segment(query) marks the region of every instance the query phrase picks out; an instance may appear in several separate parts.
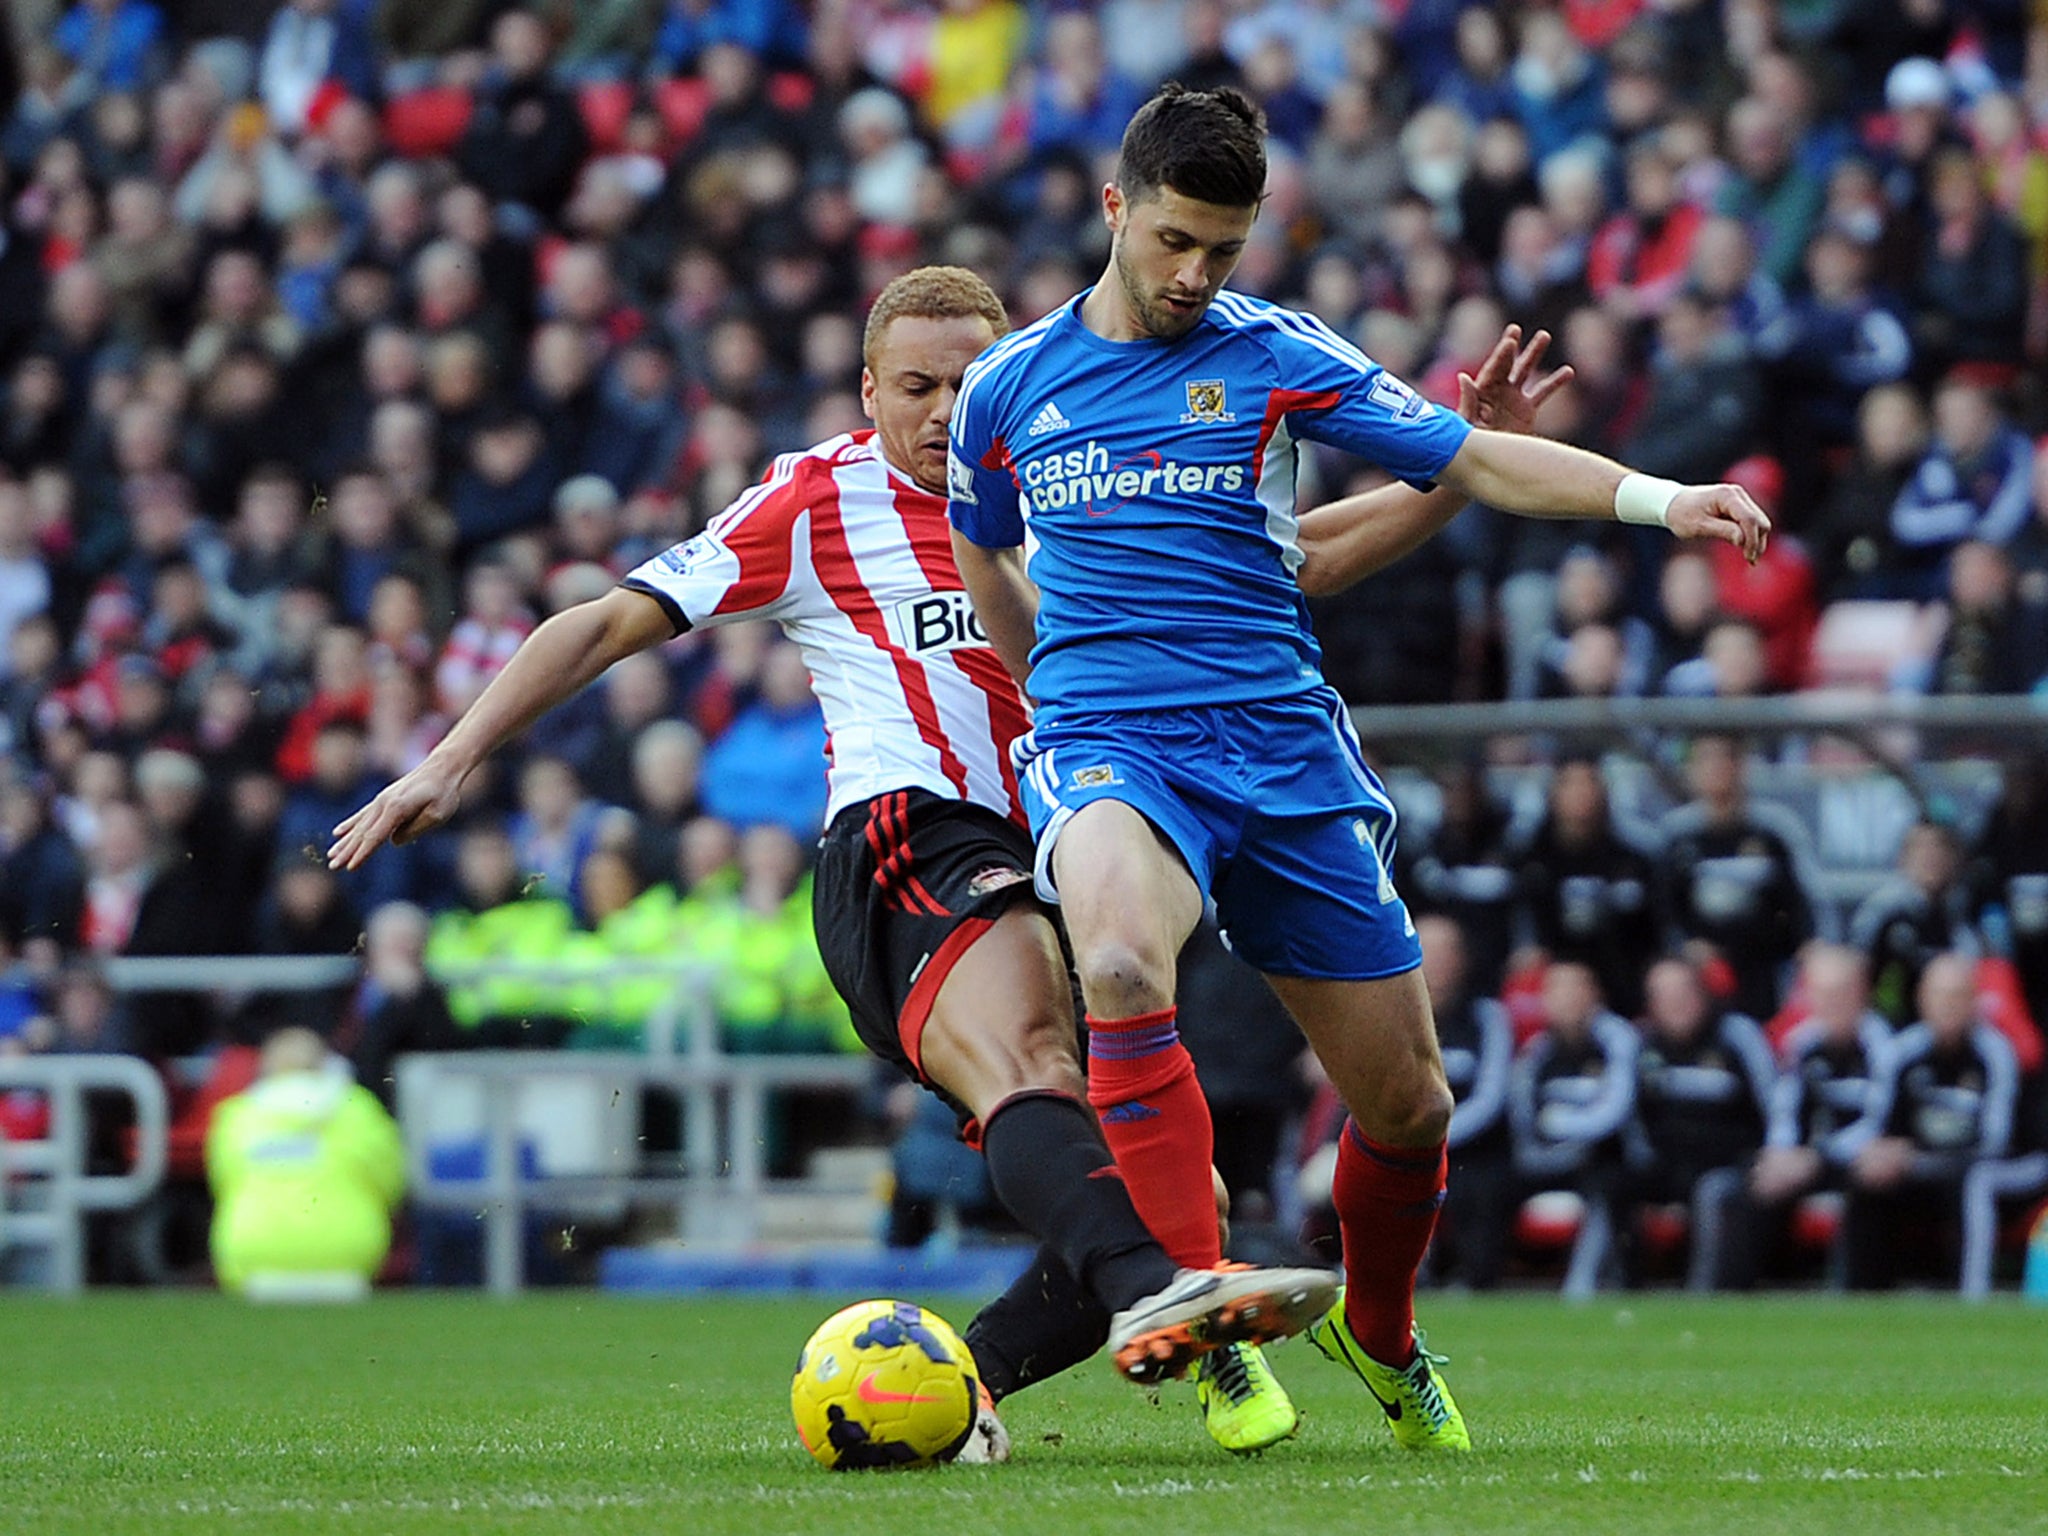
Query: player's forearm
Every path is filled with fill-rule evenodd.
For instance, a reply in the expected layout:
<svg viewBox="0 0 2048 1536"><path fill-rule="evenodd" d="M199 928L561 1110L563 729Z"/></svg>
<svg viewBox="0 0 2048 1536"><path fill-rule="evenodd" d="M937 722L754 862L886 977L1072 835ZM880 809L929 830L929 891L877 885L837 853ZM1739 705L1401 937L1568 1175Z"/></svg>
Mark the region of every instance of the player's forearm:
<svg viewBox="0 0 2048 1536"><path fill-rule="evenodd" d="M1443 529L1467 503L1465 495L1444 487L1423 494L1403 484L1393 484L1312 508L1301 516L1296 539L1304 558L1295 576L1302 591L1311 598L1334 594L1405 557Z"/></svg>
<svg viewBox="0 0 2048 1536"><path fill-rule="evenodd" d="M430 755L461 777L544 714L582 689L617 661L670 637L671 626L653 600L620 589L594 601L572 607L548 619L527 638Z"/></svg>
<svg viewBox="0 0 2048 1536"><path fill-rule="evenodd" d="M1540 518L1616 521L1615 494L1628 471L1621 465L1598 454L1545 438L1475 429L1438 477L1442 484L1471 499L1516 515Z"/></svg>
<svg viewBox="0 0 2048 1536"><path fill-rule="evenodd" d="M991 644L1021 688L1026 686L1030 670L1030 654L1036 639L1037 590L1025 572L1021 548L993 549L978 545L955 530L952 537L956 562L978 619Z"/></svg>

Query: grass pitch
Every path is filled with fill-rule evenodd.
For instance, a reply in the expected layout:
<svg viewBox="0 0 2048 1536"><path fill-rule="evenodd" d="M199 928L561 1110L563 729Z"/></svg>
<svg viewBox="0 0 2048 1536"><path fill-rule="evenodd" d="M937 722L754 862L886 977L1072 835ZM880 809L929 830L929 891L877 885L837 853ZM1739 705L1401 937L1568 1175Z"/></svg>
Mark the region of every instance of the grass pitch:
<svg viewBox="0 0 2048 1536"><path fill-rule="evenodd" d="M800 1342L836 1302L636 1300L557 1294L506 1304L456 1295L389 1295L352 1310L258 1310L204 1294L140 1294L57 1301L0 1298L0 1529L12 1533L530 1533L912 1533L1262 1532L1481 1533L1969 1533L2048 1532L2048 1313L2011 1303L1974 1309L1930 1298L1867 1302L1814 1299L1711 1302L1629 1296L1571 1309L1550 1298L1429 1299L1423 1312L1480 1449L1455 1463L1398 1453L1358 1385L1296 1342L1273 1357L1305 1416L1299 1438L1257 1460L1228 1459L1202 1434L1187 1386L1170 1386L1156 1407L1098 1363L1018 1397L1005 1412L1018 1452L1010 1467L837 1477L817 1470L796 1444L787 1413L787 1378ZM937 1300L940 1311L964 1326L972 1303Z"/></svg>

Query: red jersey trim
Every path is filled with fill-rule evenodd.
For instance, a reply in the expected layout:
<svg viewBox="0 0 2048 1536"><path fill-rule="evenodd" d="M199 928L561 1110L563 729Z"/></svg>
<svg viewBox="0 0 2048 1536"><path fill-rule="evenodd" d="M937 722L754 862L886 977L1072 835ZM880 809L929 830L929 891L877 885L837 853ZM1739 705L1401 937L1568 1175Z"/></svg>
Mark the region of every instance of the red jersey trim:
<svg viewBox="0 0 2048 1536"><path fill-rule="evenodd" d="M1342 394L1337 391L1312 391L1272 389L1269 396L1252 461L1251 477L1253 485L1257 485L1263 473L1265 453L1282 417L1297 411L1318 411L1334 408L1342 402Z"/></svg>
<svg viewBox="0 0 2048 1536"><path fill-rule="evenodd" d="M823 589L856 630L887 655L893 665L921 739L937 753L941 769L961 799L969 799L967 769L957 756L940 720L937 707L921 666L893 641L883 616L862 580L846 536L840 504L840 487L827 460L805 460L795 488L812 513L811 538L813 562Z"/></svg>
<svg viewBox="0 0 2048 1536"><path fill-rule="evenodd" d="M718 615L766 607L787 590L791 576L794 521L807 504L798 492L804 468L819 461L804 456L788 455L778 460L760 486L743 495L706 530L737 557L741 573L712 610Z"/></svg>
<svg viewBox="0 0 2048 1536"><path fill-rule="evenodd" d="M1005 745L1028 732L1030 722L1017 687L1007 668L991 649L965 648L950 653L953 661L986 699L992 732L998 746L997 757L1013 820L1026 824L1015 773ZM906 489L895 486L892 501L910 548L926 580L936 591L961 590L962 583L952 551L942 502L934 516L921 516L913 506L906 506Z"/></svg>

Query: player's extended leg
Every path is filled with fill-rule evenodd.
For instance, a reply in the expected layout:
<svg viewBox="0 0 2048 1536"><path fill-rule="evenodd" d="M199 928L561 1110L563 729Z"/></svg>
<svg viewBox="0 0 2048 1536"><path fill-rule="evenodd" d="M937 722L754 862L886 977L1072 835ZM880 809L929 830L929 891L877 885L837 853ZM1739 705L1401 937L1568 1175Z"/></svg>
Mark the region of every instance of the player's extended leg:
<svg viewBox="0 0 2048 1536"><path fill-rule="evenodd" d="M1241 1337L1268 1338L1295 1332L1311 1318L1314 1297L1331 1295L1327 1278L1311 1270L1264 1270L1229 1276L1174 1263L1141 1221L1092 1114L1082 1100L1065 967L1051 923L1041 912L1021 905L1004 913L953 963L924 1022L917 1045L924 1074L962 1102L977 1119L994 1191L1020 1223L1054 1247L1069 1270L1111 1314L1111 1338L1124 1373L1141 1378L1177 1372L1210 1347Z"/></svg>
<svg viewBox="0 0 2048 1536"><path fill-rule="evenodd" d="M995 1193L1023 1226L1054 1243L1073 1274L1112 1311L1169 1283L1175 1267L1147 1232L1119 1181L1097 1175L1114 1164L1084 1102L1085 1084L1075 1056L1065 974L1055 935L1043 913L1020 905L1004 913L956 962L938 992L919 1039L923 1073L960 1101L975 1116Z"/></svg>
<svg viewBox="0 0 2048 1536"><path fill-rule="evenodd" d="M1052 851L1052 867L1089 1017L1088 1092L1140 1215L1176 1262L1199 1268L1222 1262L1221 1224L1208 1219L1215 1186L1213 1126L1209 1107L1176 1027L1176 956L1203 913L1203 897L1179 850L1141 812L1119 801L1105 798L1079 807L1061 831ZM1236 1344L1203 1357L1195 1381L1206 1428L1220 1445L1235 1452L1259 1451L1293 1434L1299 1422L1295 1408L1253 1344Z"/></svg>
<svg viewBox="0 0 2048 1536"><path fill-rule="evenodd" d="M996 1401L1091 1358L1108 1338L1110 1315L1069 1272L1053 1246L1040 1247L1031 1264L1006 1291L978 1311L964 1336ZM1220 1246L1228 1245L1228 1193L1219 1174L1214 1181Z"/></svg>
<svg viewBox="0 0 2048 1536"><path fill-rule="evenodd" d="M996 1402L1087 1360L1103 1346L1109 1335L1110 1313L1070 1271L1054 1246L1047 1244L1038 1249L1029 1267L1000 1295L981 1307L963 1335Z"/></svg>
<svg viewBox="0 0 2048 1536"><path fill-rule="evenodd" d="M1343 1306L1310 1332L1318 1347L1359 1374L1380 1401L1398 1441L1410 1447L1467 1448L1470 1437L1413 1324L1414 1278L1432 1234L1445 1189L1445 1138L1453 1103L1439 1056L1433 1019L1419 969L1375 980L1317 980L1269 974L1267 979L1295 1018L1351 1114L1341 1139L1333 1194L1342 1232L1347 1284Z"/></svg>
<svg viewBox="0 0 2048 1536"><path fill-rule="evenodd" d="M1091 1357L1109 1337L1111 1316L1070 1272L1055 1249L1046 1244L1012 1286L977 1312L965 1334L992 1406ZM1295 1433L1299 1415L1265 1364L1256 1344L1235 1344L1203 1356L1197 1366L1196 1389L1206 1428L1222 1447L1239 1453L1263 1450ZM1228 1195L1220 1175L1214 1181L1221 1246L1228 1246Z"/></svg>
<svg viewBox="0 0 2048 1536"><path fill-rule="evenodd" d="M1177 1030L1174 971L1179 950L1200 919L1204 898L1177 851L1140 812L1116 800L1099 800L1082 806L1060 832L1051 865L1089 1017L1088 1093L1141 1216L1176 1262L1191 1267L1214 1266L1222 1256L1211 1211L1213 1129L1209 1109Z"/></svg>

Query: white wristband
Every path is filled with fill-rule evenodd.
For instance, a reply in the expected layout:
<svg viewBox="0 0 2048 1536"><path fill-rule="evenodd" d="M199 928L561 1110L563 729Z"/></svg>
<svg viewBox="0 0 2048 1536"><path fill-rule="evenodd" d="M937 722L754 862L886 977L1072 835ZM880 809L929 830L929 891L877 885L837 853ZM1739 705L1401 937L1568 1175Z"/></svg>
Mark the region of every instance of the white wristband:
<svg viewBox="0 0 2048 1536"><path fill-rule="evenodd" d="M1623 523L1669 527L1668 512L1671 503L1685 487L1671 480L1630 472L1623 477L1616 490L1614 504L1617 519Z"/></svg>

